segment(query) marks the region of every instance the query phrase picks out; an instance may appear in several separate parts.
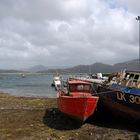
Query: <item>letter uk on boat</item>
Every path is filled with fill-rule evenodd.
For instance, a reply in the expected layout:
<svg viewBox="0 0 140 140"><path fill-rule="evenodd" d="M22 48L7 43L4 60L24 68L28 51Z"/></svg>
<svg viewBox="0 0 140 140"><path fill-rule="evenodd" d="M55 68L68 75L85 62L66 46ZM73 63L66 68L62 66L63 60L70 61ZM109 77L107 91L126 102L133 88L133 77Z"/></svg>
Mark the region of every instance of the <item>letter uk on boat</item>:
<svg viewBox="0 0 140 140"><path fill-rule="evenodd" d="M139 96L129 95L127 99L125 96L126 94L125 93L117 92L117 99L123 101L129 101L131 103L136 104L140 104L140 97Z"/></svg>
<svg viewBox="0 0 140 140"><path fill-rule="evenodd" d="M125 94L120 92L117 92L117 99L119 100L126 101Z"/></svg>

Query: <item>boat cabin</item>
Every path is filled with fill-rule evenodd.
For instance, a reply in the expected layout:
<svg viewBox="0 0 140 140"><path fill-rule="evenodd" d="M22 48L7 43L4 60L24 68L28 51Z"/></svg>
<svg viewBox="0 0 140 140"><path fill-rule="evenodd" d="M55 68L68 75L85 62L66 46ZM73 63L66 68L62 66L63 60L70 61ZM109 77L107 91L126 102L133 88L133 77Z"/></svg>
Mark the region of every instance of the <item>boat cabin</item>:
<svg viewBox="0 0 140 140"><path fill-rule="evenodd" d="M133 87L140 88L140 71L126 71L124 77L123 81L122 79L122 84L129 87Z"/></svg>
<svg viewBox="0 0 140 140"><path fill-rule="evenodd" d="M82 81L78 80L71 80L73 81L68 81L68 88L69 92L79 92L90 93L91 91L91 86L89 82Z"/></svg>

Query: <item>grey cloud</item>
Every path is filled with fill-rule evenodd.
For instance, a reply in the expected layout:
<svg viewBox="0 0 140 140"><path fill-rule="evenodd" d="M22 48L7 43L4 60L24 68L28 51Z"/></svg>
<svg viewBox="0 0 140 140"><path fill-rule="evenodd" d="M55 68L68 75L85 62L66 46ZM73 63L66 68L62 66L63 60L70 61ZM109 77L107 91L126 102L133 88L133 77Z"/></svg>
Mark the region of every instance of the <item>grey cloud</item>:
<svg viewBox="0 0 140 140"><path fill-rule="evenodd" d="M118 3L130 12L134 13L136 16L140 14L140 10L139 5L140 5L140 1L136 0L131 1L133 0L119 0L119 2Z"/></svg>
<svg viewBox="0 0 140 140"><path fill-rule="evenodd" d="M0 5L0 67L9 67L22 68L37 64L42 64L48 66L63 65L63 66L83 64L91 64L97 62L101 62L111 64L137 58L138 54L138 40L137 23L135 20L135 16L133 10L137 5L130 5L133 7L129 9L130 1L125 5L121 2L116 1L92 0L88 1L84 0L56 0L52 1L48 0L1 0ZM128 7L128 10L124 7Z"/></svg>
<svg viewBox="0 0 140 140"><path fill-rule="evenodd" d="M19 19L21 18L25 20L36 21L47 19L52 20L62 20L66 19L75 18L81 16L88 16L90 12L87 6L88 6L86 1L84 0L79 1L71 0L56 0L52 1L48 0L10 0L2 0L0 6L0 16L1 18L10 17L14 16Z"/></svg>

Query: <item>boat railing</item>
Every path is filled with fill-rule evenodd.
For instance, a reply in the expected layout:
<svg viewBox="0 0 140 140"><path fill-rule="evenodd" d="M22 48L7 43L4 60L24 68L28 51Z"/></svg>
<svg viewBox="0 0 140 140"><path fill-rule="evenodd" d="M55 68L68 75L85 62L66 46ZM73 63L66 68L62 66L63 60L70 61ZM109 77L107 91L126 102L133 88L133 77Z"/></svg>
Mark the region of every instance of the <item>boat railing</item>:
<svg viewBox="0 0 140 140"><path fill-rule="evenodd" d="M140 81L136 81L132 79L127 79L129 80L123 79L120 84L124 86L136 88L140 88Z"/></svg>

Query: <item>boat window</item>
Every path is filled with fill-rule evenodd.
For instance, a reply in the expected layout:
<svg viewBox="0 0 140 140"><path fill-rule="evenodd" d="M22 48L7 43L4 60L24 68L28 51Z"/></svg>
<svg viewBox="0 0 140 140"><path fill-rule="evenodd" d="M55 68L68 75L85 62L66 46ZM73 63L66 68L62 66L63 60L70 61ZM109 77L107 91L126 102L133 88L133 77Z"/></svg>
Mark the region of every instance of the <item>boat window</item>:
<svg viewBox="0 0 140 140"><path fill-rule="evenodd" d="M129 79L132 80L133 80L134 76L134 74L130 74L130 75Z"/></svg>
<svg viewBox="0 0 140 140"><path fill-rule="evenodd" d="M84 88L84 90L88 91L89 89L90 91L90 85L85 85Z"/></svg>
<svg viewBox="0 0 140 140"><path fill-rule="evenodd" d="M128 74L130 73L126 73L125 76L125 78L123 79L128 80L130 75Z"/></svg>
<svg viewBox="0 0 140 140"><path fill-rule="evenodd" d="M71 92L78 91L76 92L81 91L88 91L86 92L90 91L90 85L85 85L79 84L81 85L70 85L69 88L70 92Z"/></svg>
<svg viewBox="0 0 140 140"><path fill-rule="evenodd" d="M89 91L90 89L90 85L78 85L77 88L78 91Z"/></svg>
<svg viewBox="0 0 140 140"><path fill-rule="evenodd" d="M69 88L70 92L76 91L76 85L70 85Z"/></svg>
<svg viewBox="0 0 140 140"><path fill-rule="evenodd" d="M135 75L134 80L134 82L137 82L139 78L139 75Z"/></svg>
<svg viewBox="0 0 140 140"><path fill-rule="evenodd" d="M77 88L77 90L83 90L84 85L83 87L83 85L78 85Z"/></svg>

